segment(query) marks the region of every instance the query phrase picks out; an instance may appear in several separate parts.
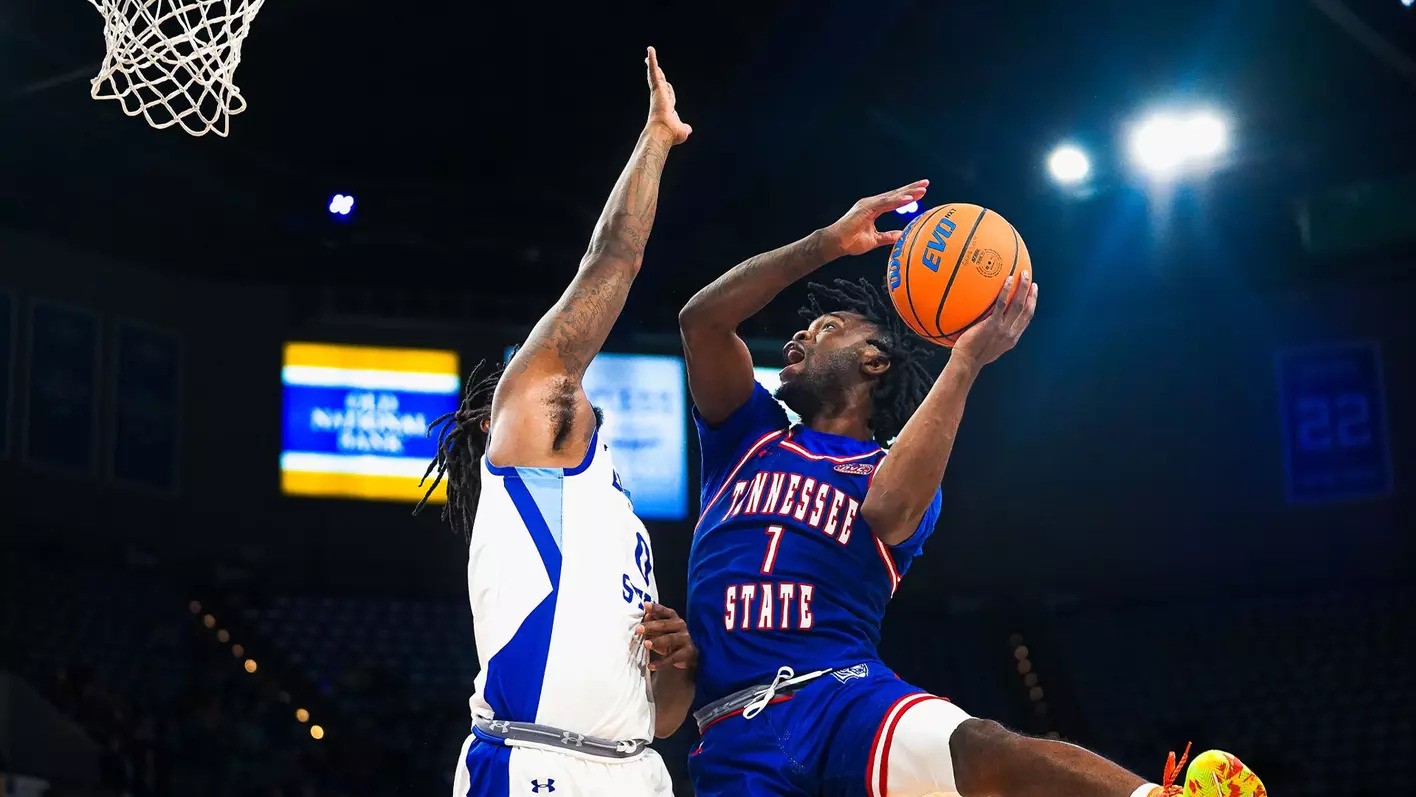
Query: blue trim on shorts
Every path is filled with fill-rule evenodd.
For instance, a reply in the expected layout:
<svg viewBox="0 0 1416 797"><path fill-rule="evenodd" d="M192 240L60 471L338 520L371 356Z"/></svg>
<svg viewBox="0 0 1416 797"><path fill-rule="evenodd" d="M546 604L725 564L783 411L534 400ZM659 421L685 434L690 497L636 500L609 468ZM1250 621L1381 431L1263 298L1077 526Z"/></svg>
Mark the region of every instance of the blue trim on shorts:
<svg viewBox="0 0 1416 797"><path fill-rule="evenodd" d="M462 764L466 766L469 776L469 787L464 797L507 797L511 794L509 764L512 748L483 742L482 736L474 732L474 740L468 747L467 753Z"/></svg>

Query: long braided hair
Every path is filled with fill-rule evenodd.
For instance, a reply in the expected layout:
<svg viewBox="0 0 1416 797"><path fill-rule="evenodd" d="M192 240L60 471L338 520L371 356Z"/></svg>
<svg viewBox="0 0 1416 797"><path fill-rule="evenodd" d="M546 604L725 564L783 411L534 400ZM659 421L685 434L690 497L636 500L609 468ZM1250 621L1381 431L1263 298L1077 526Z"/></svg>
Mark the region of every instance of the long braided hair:
<svg viewBox="0 0 1416 797"><path fill-rule="evenodd" d="M481 490L481 460L486 451L488 433L482 429L484 422L490 418L492 399L503 369L502 365L487 366L485 359L477 364L467 378L459 409L435 419L429 426L428 436L437 435L437 452L419 483L420 488L432 474L432 484L412 512L416 515L425 507L438 485L447 478L447 499L440 517L450 523L453 529L469 541L476 509Z"/></svg>
<svg viewBox="0 0 1416 797"><path fill-rule="evenodd" d="M869 421L874 438L882 447L888 447L923 400L933 380L927 366L929 351L926 344L909 329L890 305L883 291L864 278L854 282L837 278L831 284L809 283L808 304L798 312L809 321L833 311L848 311L863 316L878 332L867 341L883 352L892 366L871 387L872 409Z"/></svg>

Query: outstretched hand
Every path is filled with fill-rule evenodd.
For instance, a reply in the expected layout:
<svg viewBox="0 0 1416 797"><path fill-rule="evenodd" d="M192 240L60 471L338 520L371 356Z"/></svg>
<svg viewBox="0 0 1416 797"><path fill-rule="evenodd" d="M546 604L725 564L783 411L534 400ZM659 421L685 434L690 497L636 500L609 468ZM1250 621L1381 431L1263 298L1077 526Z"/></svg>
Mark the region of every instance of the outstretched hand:
<svg viewBox="0 0 1416 797"><path fill-rule="evenodd" d="M1018 284L1018 291L1009 302L1009 295L1016 277L1009 276L1004 282L988 318L970 328L962 334L953 348L952 357L965 357L978 367L989 364L1014 347L1032 320L1037 303L1038 285L1032 282L1030 271L1024 271Z"/></svg>
<svg viewBox="0 0 1416 797"><path fill-rule="evenodd" d="M858 200L847 213L825 229L828 242L836 256L859 255L881 246L893 244L900 238L901 231L881 231L876 228L876 220L884 214L919 200L925 195L929 184L929 180L920 180L888 192Z"/></svg>
<svg viewBox="0 0 1416 797"><path fill-rule="evenodd" d="M681 120L676 109L676 98L674 90L659 65L655 48L651 46L647 48L647 55L645 61L647 68L647 78L650 91L650 107L648 125L661 125L671 133L675 144L682 144L692 132L692 127Z"/></svg>
<svg viewBox="0 0 1416 797"><path fill-rule="evenodd" d="M643 621L635 630L642 638L642 644L650 653L649 670L654 671L667 667L683 670L697 667L698 652L688 633L686 623L673 609L658 604L646 603Z"/></svg>

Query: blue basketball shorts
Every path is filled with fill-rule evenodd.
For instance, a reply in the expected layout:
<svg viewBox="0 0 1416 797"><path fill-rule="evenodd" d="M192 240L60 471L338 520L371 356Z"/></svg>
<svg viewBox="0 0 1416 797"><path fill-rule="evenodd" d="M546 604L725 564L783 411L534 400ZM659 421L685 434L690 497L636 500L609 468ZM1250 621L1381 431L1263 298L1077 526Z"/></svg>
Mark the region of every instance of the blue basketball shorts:
<svg viewBox="0 0 1416 797"><path fill-rule="evenodd" d="M904 797L956 793L949 744L951 733L969 717L963 710L904 681L878 661L859 666L825 675L774 701L750 720L737 713L721 718L703 729L701 741L690 752L689 767L697 797L735 797L742 795L773 797Z"/></svg>

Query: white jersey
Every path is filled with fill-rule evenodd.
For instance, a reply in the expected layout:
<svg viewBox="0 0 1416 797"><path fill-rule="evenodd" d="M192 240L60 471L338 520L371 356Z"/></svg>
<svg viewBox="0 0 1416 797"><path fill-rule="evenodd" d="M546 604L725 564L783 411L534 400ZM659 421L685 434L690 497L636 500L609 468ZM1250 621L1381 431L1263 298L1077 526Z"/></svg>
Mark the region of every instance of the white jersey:
<svg viewBox="0 0 1416 797"><path fill-rule="evenodd" d="M483 457L482 485L469 549L468 586L481 667L470 704L475 716L541 724L610 740L653 739L654 714L645 650L633 632L643 617L643 604L657 596L649 537L621 485L608 449L595 433L582 463L574 468L498 467Z"/></svg>

